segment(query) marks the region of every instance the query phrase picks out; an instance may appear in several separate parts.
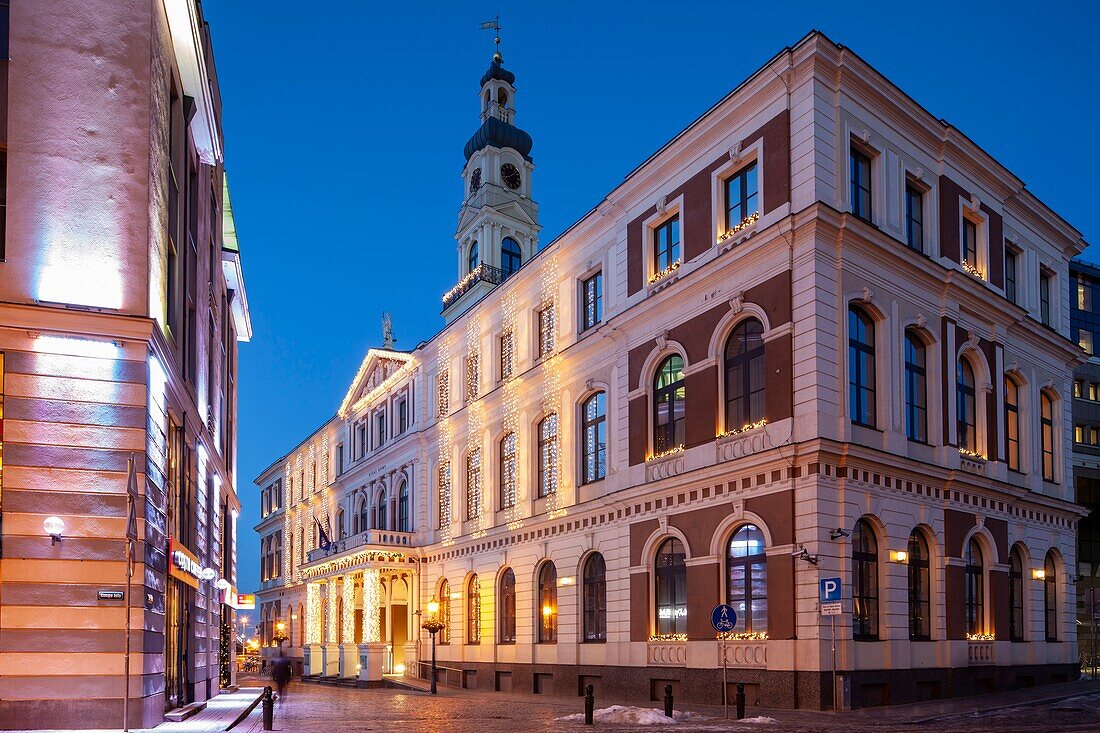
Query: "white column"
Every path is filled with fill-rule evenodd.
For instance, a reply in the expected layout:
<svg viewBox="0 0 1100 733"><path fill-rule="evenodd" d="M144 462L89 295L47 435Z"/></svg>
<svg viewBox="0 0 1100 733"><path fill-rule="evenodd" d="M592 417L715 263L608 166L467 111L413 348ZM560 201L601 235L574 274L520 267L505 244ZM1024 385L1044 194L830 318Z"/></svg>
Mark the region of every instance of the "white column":
<svg viewBox="0 0 1100 733"><path fill-rule="evenodd" d="M343 615L341 620L342 628L342 643L340 647L340 668L339 673L341 678L349 678L358 676L358 648L354 641L354 601L355 575L344 575L342 583L342 593Z"/></svg>
<svg viewBox="0 0 1100 733"><path fill-rule="evenodd" d="M369 569L364 572L363 585L363 626L362 633L363 643L359 645L360 666L359 675L360 685L373 686L381 683L385 645L382 640L379 616L381 600L380 572L375 569Z"/></svg>

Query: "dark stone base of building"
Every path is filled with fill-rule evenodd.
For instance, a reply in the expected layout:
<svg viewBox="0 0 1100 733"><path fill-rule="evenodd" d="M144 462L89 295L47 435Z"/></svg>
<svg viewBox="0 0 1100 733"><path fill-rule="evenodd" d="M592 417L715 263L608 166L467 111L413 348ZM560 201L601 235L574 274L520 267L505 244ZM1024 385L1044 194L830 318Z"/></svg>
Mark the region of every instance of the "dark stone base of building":
<svg viewBox="0 0 1100 733"><path fill-rule="evenodd" d="M75 698L71 699L15 700L0 701L0 729L121 729L123 720L123 698ZM128 717L129 728L152 728L164 722L164 697L161 692L141 699L131 698Z"/></svg>
<svg viewBox="0 0 1100 733"><path fill-rule="evenodd" d="M439 670L438 682L483 691L519 692L563 697L584 695L586 685L592 685L598 708L606 701L663 701L666 685L672 685L674 700L687 704L722 705L722 670L649 667L463 663L463 672ZM943 668L908 670L865 670L850 674L852 707L868 707L992 693L1075 680L1079 673L1078 665L1038 665L1034 666ZM728 670L727 675L728 696L732 705L737 683L744 683L747 705L781 709L796 708L826 710L832 707L832 678L830 673L756 670Z"/></svg>

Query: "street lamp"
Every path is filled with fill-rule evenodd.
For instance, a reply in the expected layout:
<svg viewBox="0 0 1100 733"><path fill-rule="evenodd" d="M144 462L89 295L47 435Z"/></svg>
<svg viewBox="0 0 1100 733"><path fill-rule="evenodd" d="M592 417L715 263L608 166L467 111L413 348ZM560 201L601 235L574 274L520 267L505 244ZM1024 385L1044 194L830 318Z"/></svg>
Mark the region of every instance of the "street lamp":
<svg viewBox="0 0 1100 733"><path fill-rule="evenodd" d="M288 637L285 632L286 624L281 620L276 622L275 627L275 633L272 638L272 640L276 646L281 652L281 644L288 640Z"/></svg>
<svg viewBox="0 0 1100 733"><path fill-rule="evenodd" d="M422 624L422 628L428 631L431 637L432 650L431 663L431 672L430 691L432 695L437 694L436 667L436 634L442 630L445 625L439 620L438 615L440 608L440 604L434 597L427 603L427 609L431 617Z"/></svg>

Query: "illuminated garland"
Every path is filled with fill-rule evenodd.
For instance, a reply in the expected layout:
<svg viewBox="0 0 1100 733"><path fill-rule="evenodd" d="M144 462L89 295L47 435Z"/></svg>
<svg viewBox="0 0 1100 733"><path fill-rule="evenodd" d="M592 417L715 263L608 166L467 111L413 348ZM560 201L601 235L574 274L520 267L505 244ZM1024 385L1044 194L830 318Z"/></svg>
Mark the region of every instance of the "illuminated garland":
<svg viewBox="0 0 1100 733"><path fill-rule="evenodd" d="M541 299L547 316L543 321L544 333L542 337L547 347L548 355L542 362L543 395L542 408L545 415L558 414L561 400L561 366L562 358L557 352L556 336L557 326L559 273L556 252L544 261L540 269L541 283ZM547 517L551 519L565 515L560 466L560 430L556 416L554 425L555 431L554 439L549 443L544 467L550 480L547 490L546 503Z"/></svg>
<svg viewBox="0 0 1100 733"><path fill-rule="evenodd" d="M681 262L678 260L660 271L649 277L648 283L652 284L670 275L681 267Z"/></svg>
<svg viewBox="0 0 1100 733"><path fill-rule="evenodd" d="M438 417L438 472L439 530L441 543L446 546L453 543L452 535L451 476L450 464L452 445L451 423L449 416L449 348L446 340L441 340L437 357L438 380L437 385Z"/></svg>
<svg viewBox="0 0 1100 733"><path fill-rule="evenodd" d="M718 439L730 437L742 434L763 427L767 424L767 419L765 418L753 423L744 425L739 428L725 431L717 436Z"/></svg>
<svg viewBox="0 0 1100 733"><path fill-rule="evenodd" d="M721 234L718 238L719 244L738 234L754 224L759 220L760 216L759 212L754 212L746 217L737 225Z"/></svg>
<svg viewBox="0 0 1100 733"><path fill-rule="evenodd" d="M315 445L311 443L309 447L308 458L308 463L310 475L310 493L317 491L317 472L316 449Z"/></svg>
<svg viewBox="0 0 1100 733"><path fill-rule="evenodd" d="M284 468L283 496L282 505L284 509L283 545L284 551L282 573L285 587L289 587L293 580L292 576L293 570L292 563L294 551L292 526L291 521L292 510L291 505L291 469L289 461Z"/></svg>
<svg viewBox="0 0 1100 733"><path fill-rule="evenodd" d="M309 580L340 573L354 569L365 563L372 562L399 565L408 562L407 556L399 552L369 549L371 550L362 550L353 554L337 558L309 568L305 572L305 580Z"/></svg>
<svg viewBox="0 0 1100 733"><path fill-rule="evenodd" d="M343 579L342 598L342 639L343 643L352 643L354 640L354 604L355 584L353 575L345 575Z"/></svg>
<svg viewBox="0 0 1100 733"><path fill-rule="evenodd" d="M362 362L350 389L343 400L338 414L341 418L345 418L352 412L357 412L391 389L394 384L412 372L416 366L416 360L411 355L385 350L371 349ZM396 361L403 361L402 366L393 372L380 383L352 404L356 389L365 375L369 363L376 358L381 360Z"/></svg>
<svg viewBox="0 0 1100 733"><path fill-rule="evenodd" d="M319 583L308 583L306 586L306 633L305 635L307 644L316 644L320 643L320 630L321 609L320 588Z"/></svg>
<svg viewBox="0 0 1100 733"><path fill-rule="evenodd" d="M720 640L733 641L757 641L768 640L768 634L765 632L728 632L724 634L720 633L715 637Z"/></svg>
<svg viewBox="0 0 1100 733"><path fill-rule="evenodd" d="M645 461L649 462L657 461L685 451L685 446L681 444L658 453L650 455Z"/></svg>
<svg viewBox="0 0 1100 733"><path fill-rule="evenodd" d="M467 442L466 449L468 458L467 483L467 518L473 522L472 532L473 536L479 536L484 533L485 521L483 514L481 445L484 419L484 410L482 402L478 399L480 391L479 355L481 342L481 323L479 318L472 316L468 318L466 330L467 359L466 364L467 394L470 404L466 411L467 419ZM475 479L470 486L470 478Z"/></svg>
<svg viewBox="0 0 1100 733"><path fill-rule="evenodd" d="M996 637L992 634L986 633L967 633L966 637L968 641L994 641Z"/></svg>
<svg viewBox="0 0 1100 733"><path fill-rule="evenodd" d="M382 641L381 636L380 611L381 607L381 585L379 569L368 569L363 572L363 603L362 626L362 639L364 643L377 643Z"/></svg>
<svg viewBox="0 0 1100 733"><path fill-rule="evenodd" d="M519 504L520 500L517 471L520 464L518 436L519 426L518 415L522 380L515 375L514 362L514 346L517 323L517 307L515 293L510 293L502 300L502 310L504 335L501 339L502 354L501 359L503 387L502 400L502 424L510 450L513 459L507 475L501 475L502 492L504 496L505 512L504 518L510 530L515 530L522 526L522 510Z"/></svg>
<svg viewBox="0 0 1100 733"><path fill-rule="evenodd" d="M321 447L321 487L327 487L329 482L328 477L329 476L328 469L329 445L328 435L326 434L322 436Z"/></svg>
<svg viewBox="0 0 1100 733"><path fill-rule="evenodd" d="M959 452L962 457L969 459L983 462L987 460L987 458L979 453L974 451L969 450L964 448L959 448Z"/></svg>
<svg viewBox="0 0 1100 733"><path fill-rule="evenodd" d="M446 293L442 297L442 301L445 307L450 304L450 302L461 291L481 275L483 271L484 263L481 263L464 277L453 287Z"/></svg>
<svg viewBox="0 0 1100 733"><path fill-rule="evenodd" d="M669 634L651 634L648 638L648 642L678 642L687 641L688 635L684 633L673 633Z"/></svg>
<svg viewBox="0 0 1100 733"><path fill-rule="evenodd" d="M335 579L330 579L326 582L327 598L327 616L326 643L334 643L337 637L340 621L337 617L337 585Z"/></svg>
<svg viewBox="0 0 1100 733"><path fill-rule="evenodd" d="M985 274L983 270L978 267L970 265L969 263L963 262L962 267L965 272L970 275L983 280L985 279Z"/></svg>

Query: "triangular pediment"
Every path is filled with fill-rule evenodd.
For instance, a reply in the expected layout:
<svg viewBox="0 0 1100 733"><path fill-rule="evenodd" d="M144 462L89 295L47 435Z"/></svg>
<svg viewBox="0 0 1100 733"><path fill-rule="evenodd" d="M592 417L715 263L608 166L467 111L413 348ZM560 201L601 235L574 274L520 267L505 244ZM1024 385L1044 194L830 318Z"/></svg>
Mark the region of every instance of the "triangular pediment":
<svg viewBox="0 0 1100 733"><path fill-rule="evenodd" d="M459 236L472 224L477 220L486 218L514 226L515 221L536 231L540 228L535 221L519 202L509 201L495 206L484 206L480 208L464 207L461 213L457 229Z"/></svg>
<svg viewBox="0 0 1100 733"><path fill-rule="evenodd" d="M414 360L410 354L384 349L370 349L365 357L342 403L339 413L340 417L345 417L359 406L377 398L413 364Z"/></svg>

